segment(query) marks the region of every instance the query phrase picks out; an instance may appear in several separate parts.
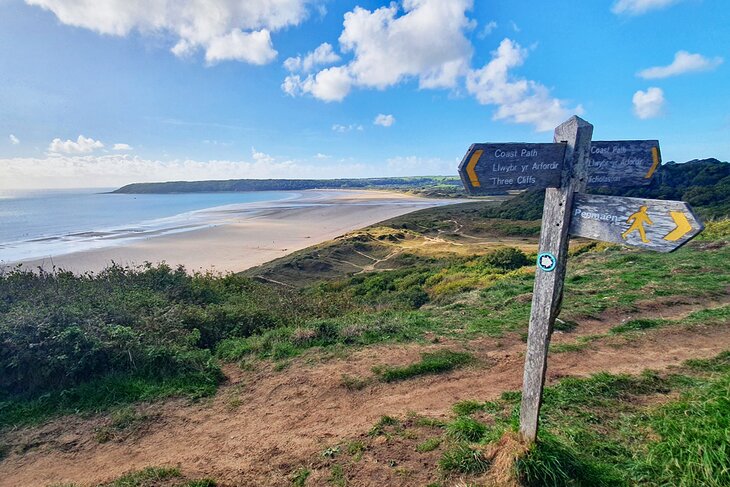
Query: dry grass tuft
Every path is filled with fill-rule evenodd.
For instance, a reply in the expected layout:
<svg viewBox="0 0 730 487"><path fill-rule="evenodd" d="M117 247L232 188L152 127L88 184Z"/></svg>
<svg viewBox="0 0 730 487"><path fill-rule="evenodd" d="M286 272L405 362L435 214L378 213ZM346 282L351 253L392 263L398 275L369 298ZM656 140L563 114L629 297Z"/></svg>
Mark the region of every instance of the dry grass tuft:
<svg viewBox="0 0 730 487"><path fill-rule="evenodd" d="M517 460L527 454L529 450L529 445L524 442L516 432L507 431L499 440L484 447L483 454L486 459L488 459L491 465L486 475L483 480L488 485L496 487L520 487L520 483L517 475L516 464Z"/></svg>

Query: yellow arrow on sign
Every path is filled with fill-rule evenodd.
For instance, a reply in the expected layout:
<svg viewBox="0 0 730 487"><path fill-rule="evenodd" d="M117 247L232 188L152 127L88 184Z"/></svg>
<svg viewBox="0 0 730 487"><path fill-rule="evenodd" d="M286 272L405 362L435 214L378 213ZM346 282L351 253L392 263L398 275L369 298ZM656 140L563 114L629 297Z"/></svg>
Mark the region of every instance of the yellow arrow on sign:
<svg viewBox="0 0 730 487"><path fill-rule="evenodd" d="M466 170L469 177L471 183L473 187L481 187L480 182L474 169L480 158L483 153L483 150L478 150L474 152L467 165Z"/></svg>
<svg viewBox="0 0 730 487"><path fill-rule="evenodd" d="M652 147L651 151L652 153L653 164L652 165L647 173L644 177L646 179L650 179L653 175L657 168L660 162L658 147Z"/></svg>
<svg viewBox="0 0 730 487"><path fill-rule="evenodd" d="M670 241L676 241L692 230L692 227L684 213L680 211L670 211L670 214L676 224L676 228L664 237L665 240Z"/></svg>

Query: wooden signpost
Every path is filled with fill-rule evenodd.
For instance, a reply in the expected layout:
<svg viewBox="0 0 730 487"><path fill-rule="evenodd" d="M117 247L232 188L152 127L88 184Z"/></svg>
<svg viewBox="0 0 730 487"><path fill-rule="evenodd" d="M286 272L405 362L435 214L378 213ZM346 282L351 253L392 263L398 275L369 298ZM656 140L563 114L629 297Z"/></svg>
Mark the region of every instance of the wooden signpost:
<svg viewBox="0 0 730 487"><path fill-rule="evenodd" d="M459 166L459 172L467 192L477 195L501 193L508 189L546 189L526 352L520 418L520 434L526 442L536 441L540 408L546 374L548 349L554 322L560 310L570 235L602 240L666 252L674 250L701 232L704 227L685 202L654 200L585 194L587 187L622 187L648 184L661 162L658 141L591 141L594 126L575 116L556 128L553 144L473 144Z"/></svg>

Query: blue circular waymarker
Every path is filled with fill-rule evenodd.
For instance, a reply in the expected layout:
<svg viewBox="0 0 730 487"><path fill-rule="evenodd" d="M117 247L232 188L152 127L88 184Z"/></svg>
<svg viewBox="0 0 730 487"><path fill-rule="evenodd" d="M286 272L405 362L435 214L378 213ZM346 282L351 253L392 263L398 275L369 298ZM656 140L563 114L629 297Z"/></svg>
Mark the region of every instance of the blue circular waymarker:
<svg viewBox="0 0 730 487"><path fill-rule="evenodd" d="M557 264L557 259L552 253L548 252L543 252L538 255L537 260L537 264L540 269L546 272L550 272L554 270Z"/></svg>

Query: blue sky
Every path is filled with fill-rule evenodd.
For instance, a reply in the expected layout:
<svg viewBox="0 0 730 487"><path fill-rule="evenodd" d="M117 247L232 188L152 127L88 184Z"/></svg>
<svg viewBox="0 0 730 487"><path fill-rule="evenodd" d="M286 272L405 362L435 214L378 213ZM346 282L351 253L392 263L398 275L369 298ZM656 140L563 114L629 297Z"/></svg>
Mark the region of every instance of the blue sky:
<svg viewBox="0 0 730 487"><path fill-rule="evenodd" d="M575 112L595 125L594 139L660 139L664 161L711 157L730 160L730 4L725 0L648 0L536 1L405 0L398 2L302 0L192 0L135 2L120 0L0 0L0 188L114 186L136 181L262 177L363 177L389 175L452 174L471 142L551 141L551 129Z"/></svg>

